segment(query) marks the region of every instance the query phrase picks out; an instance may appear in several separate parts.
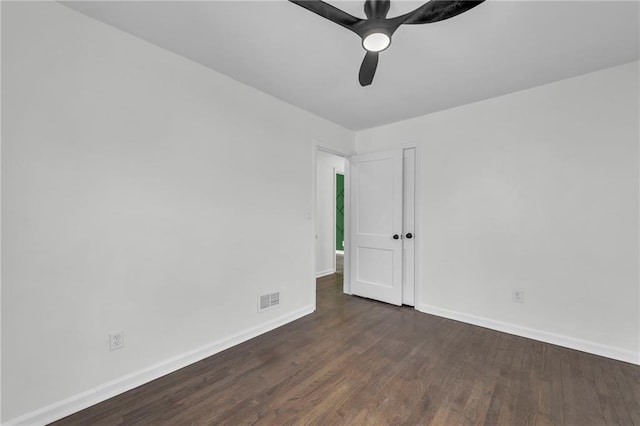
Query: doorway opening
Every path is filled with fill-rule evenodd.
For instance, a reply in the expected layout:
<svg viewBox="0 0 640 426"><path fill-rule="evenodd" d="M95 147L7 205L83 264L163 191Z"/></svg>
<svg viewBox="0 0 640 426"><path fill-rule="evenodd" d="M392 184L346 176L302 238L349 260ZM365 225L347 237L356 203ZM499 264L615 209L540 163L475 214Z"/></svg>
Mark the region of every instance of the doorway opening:
<svg viewBox="0 0 640 426"><path fill-rule="evenodd" d="M337 273L344 274L345 238L345 180L346 158L337 154L318 149L316 156L316 252L315 258L317 278Z"/></svg>
<svg viewBox="0 0 640 426"><path fill-rule="evenodd" d="M347 156L316 145L314 178L315 182L315 213L314 217L315 241L314 248L315 272L318 285L335 274L334 278L340 278L344 293L399 305L416 306L417 251L416 194L416 147L408 147L382 152L376 152Z"/></svg>
<svg viewBox="0 0 640 426"><path fill-rule="evenodd" d="M340 274L344 274L344 250L345 246L344 229L344 209L345 205L344 198L344 173L337 172L335 177L336 187L335 192L336 196L335 203L335 241L336 243L335 248L336 258L335 262L336 266L336 273Z"/></svg>

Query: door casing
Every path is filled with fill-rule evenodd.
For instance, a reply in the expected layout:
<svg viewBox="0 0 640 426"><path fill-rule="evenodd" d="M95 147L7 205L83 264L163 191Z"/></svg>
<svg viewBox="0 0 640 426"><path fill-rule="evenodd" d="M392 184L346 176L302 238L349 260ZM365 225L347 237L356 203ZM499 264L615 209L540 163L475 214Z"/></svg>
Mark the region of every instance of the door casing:
<svg viewBox="0 0 640 426"><path fill-rule="evenodd" d="M344 270L343 293L351 295L351 282L350 278L351 268L351 225L350 221L351 215L351 205L350 158L352 154L335 150L315 141L312 145L312 192L311 197L313 209L310 215L313 223L312 230L313 251L312 256L313 261L311 273L311 292L314 305L316 301L316 280L315 275L316 267L315 263L316 255L315 241L316 229L316 166L316 152L321 151L345 158L344 183L345 187L344 236L345 240L344 259ZM421 236L419 219L421 207L420 196L420 148L414 144L400 144L396 147L405 150L412 149L414 153L414 233L414 304L414 310L420 300L420 286L416 284L421 282L422 274L420 266L420 246Z"/></svg>

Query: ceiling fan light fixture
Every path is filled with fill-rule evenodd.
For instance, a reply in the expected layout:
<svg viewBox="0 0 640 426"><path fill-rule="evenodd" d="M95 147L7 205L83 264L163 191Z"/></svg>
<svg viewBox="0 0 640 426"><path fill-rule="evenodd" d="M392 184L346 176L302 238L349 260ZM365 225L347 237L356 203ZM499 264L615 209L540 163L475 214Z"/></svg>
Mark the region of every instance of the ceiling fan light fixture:
<svg viewBox="0 0 640 426"><path fill-rule="evenodd" d="M385 31L381 30L376 30L371 32L364 36L362 44L365 50L372 52L380 52L388 48L391 42L391 38L389 34Z"/></svg>
<svg viewBox="0 0 640 426"><path fill-rule="evenodd" d="M390 46L392 36L401 25L427 24L446 20L466 12L484 2L486 0L430 0L412 11L392 18L387 18L391 0L365 0L364 5L365 19L358 18L322 0L289 0L289 1L353 32L361 38L363 48L367 50L358 75L360 85L364 87L372 83L378 65L379 53Z"/></svg>

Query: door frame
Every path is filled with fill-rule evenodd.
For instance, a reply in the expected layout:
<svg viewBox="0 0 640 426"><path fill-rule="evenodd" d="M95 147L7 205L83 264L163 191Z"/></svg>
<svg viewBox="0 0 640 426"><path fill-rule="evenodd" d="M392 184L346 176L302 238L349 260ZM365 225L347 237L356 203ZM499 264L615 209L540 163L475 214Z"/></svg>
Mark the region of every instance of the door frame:
<svg viewBox="0 0 640 426"><path fill-rule="evenodd" d="M317 180L317 153L322 152L340 157L345 160L344 175L344 196L345 200L344 209L344 242L345 240L344 252L343 291L347 294L351 294L350 275L350 251L351 251L349 234L350 230L350 203L349 174L350 162L349 158L352 153L342 152L327 146L318 141L314 140L312 146L312 205L311 219L312 223L312 271L312 298L314 306L316 305L316 268L317 242L316 238L317 232ZM333 168L334 192L335 190L335 168ZM335 252L335 228L334 231L334 241L333 248ZM335 210L333 213L335 227ZM335 255L334 257L334 269L335 267Z"/></svg>
<svg viewBox="0 0 640 426"><path fill-rule="evenodd" d="M343 293L352 295L350 278L351 268L351 243L350 239L351 227L350 221L351 217L350 170L350 156L370 152L375 152L374 150L355 153L342 152L324 145L321 141L314 140L312 146L312 187L311 202L312 210L310 215L312 223L311 231L312 251L311 289L313 304L316 305L316 253L317 215L316 197L317 153L319 151L339 156L345 159L344 181L345 189L345 215L344 219L345 235ZM398 148L403 150L415 148L415 188L415 197L414 201L415 219L414 229L415 239L414 265L415 277L414 290L415 302L413 308L417 310L421 302L420 293L420 283L422 283L422 270L420 258L422 244L421 213L422 209L421 198L421 172L420 147L415 143L400 143L396 145L383 147L386 149Z"/></svg>
<svg viewBox="0 0 640 426"><path fill-rule="evenodd" d="M403 150L411 149L415 149L414 168L414 255L414 304L413 308L417 311L420 304L420 287L419 283L422 283L422 269L420 260L420 256L422 244L421 219L420 213L422 208L421 203L421 172L420 147L414 143L405 143L394 146L394 148L399 148Z"/></svg>

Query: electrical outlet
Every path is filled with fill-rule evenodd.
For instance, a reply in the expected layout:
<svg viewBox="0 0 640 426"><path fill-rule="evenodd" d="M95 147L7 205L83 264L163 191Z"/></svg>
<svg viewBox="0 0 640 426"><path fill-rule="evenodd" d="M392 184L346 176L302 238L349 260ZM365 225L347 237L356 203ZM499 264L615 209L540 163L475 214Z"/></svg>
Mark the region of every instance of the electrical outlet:
<svg viewBox="0 0 640 426"><path fill-rule="evenodd" d="M524 291L520 290L513 290L512 297L512 301L516 303L524 303Z"/></svg>
<svg viewBox="0 0 640 426"><path fill-rule="evenodd" d="M117 331L119 332L114 332L109 334L109 350L112 351L119 349L120 349L125 346L124 345L124 340L123 331Z"/></svg>

